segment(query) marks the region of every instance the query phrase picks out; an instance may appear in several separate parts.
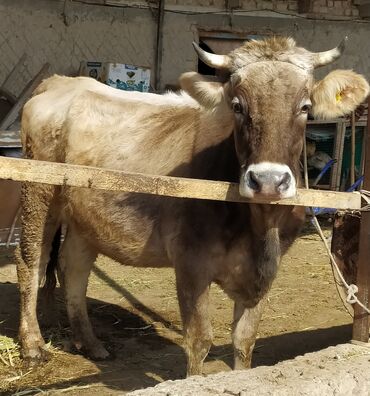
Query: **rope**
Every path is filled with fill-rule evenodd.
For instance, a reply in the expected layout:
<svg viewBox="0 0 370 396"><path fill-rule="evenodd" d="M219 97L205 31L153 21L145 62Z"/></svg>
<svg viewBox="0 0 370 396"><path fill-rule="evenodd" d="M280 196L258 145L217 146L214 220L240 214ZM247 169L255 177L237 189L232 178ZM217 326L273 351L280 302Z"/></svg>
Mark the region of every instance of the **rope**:
<svg viewBox="0 0 370 396"><path fill-rule="evenodd" d="M347 296L346 300L349 304L353 304L357 303L363 310L370 314L370 309L361 302L356 295L358 291L357 285L353 284L348 284L342 274L332 254L327 240L324 235L320 225L312 207L310 207L310 210L315 227L324 244L330 259L332 267L337 273L341 281L345 287L347 291ZM305 186L308 190L309 187L308 182L308 174L306 152L306 139L304 139L304 158ZM370 192L365 190L360 190L361 195L368 205L361 209L370 208Z"/></svg>
<svg viewBox="0 0 370 396"><path fill-rule="evenodd" d="M348 284L342 274L330 250L330 248L325 237L323 233L320 225L315 214L312 211L313 221L315 226L324 244L331 261L332 266L337 273L341 281L347 290L347 296L346 301L351 304L355 304L356 303L362 307L370 315L370 309L368 308L357 298L356 294L358 291L358 287L354 284Z"/></svg>

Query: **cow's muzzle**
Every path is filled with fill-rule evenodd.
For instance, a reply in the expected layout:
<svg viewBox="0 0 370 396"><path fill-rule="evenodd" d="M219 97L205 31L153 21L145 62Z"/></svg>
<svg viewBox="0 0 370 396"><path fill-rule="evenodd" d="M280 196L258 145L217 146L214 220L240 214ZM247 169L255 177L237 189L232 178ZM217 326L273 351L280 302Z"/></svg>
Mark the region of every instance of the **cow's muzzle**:
<svg viewBox="0 0 370 396"><path fill-rule="evenodd" d="M268 199L281 199L294 197L296 193L296 181L289 167L286 165L276 163L262 162L262 163L249 165L246 170L242 173L241 177L239 190L241 195L249 198L253 198L257 196Z"/></svg>

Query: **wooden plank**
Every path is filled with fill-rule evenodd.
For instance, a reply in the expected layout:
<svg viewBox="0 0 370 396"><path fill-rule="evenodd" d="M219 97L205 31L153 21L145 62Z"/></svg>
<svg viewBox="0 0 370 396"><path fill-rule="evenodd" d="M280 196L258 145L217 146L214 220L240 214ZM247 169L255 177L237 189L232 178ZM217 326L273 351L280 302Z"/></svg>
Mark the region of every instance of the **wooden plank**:
<svg viewBox="0 0 370 396"><path fill-rule="evenodd" d="M342 118L336 118L334 119L327 120L323 119L315 119L309 120L307 121L307 125L318 125L325 124L323 125L337 124L338 122L342 122L345 120Z"/></svg>
<svg viewBox="0 0 370 396"><path fill-rule="evenodd" d="M337 161L335 165L337 166L337 169L336 178L334 191L339 191L340 189L342 173L343 156L344 150L345 141L346 127L346 123L342 122L344 123L340 123L340 132L338 137L339 141L338 153L336 157Z"/></svg>
<svg viewBox="0 0 370 396"><path fill-rule="evenodd" d="M6 247L10 231L10 228L2 228L4 229L0 229L0 247ZM14 230L9 246L15 246L15 245L19 244L20 239L21 229L20 227L16 227Z"/></svg>
<svg viewBox="0 0 370 396"><path fill-rule="evenodd" d="M40 70L37 74L23 90L13 107L3 120L1 121L0 125L0 129L7 129L15 122L19 115L21 110L28 99L31 97L32 93L45 77L49 71L50 64L46 63Z"/></svg>
<svg viewBox="0 0 370 396"><path fill-rule="evenodd" d="M65 186L90 188L100 190L143 193L183 198L191 198L237 202L247 202L288 205L323 207L335 207L339 209L359 209L361 204L361 196L356 193L345 193L339 192L298 189L296 196L290 199L276 200L249 200L239 195L238 184L232 183L164 176L157 176L91 167L21 159L6 157L0 157L0 178L26 182L32 182Z"/></svg>
<svg viewBox="0 0 370 396"><path fill-rule="evenodd" d="M355 125L356 125L356 127L358 126L363 127L367 127L367 122L365 121L357 121Z"/></svg>
<svg viewBox="0 0 370 396"><path fill-rule="evenodd" d="M363 212L361 219L359 246L359 253L357 273L357 285L359 289L357 294L358 298L365 306L369 307L370 295L370 267L369 263L370 251L370 212ZM357 341L368 342L369 340L369 315L357 304L354 305L354 320L353 325L352 338ZM363 143L366 144L365 155L364 180L363 185L365 190L370 190L370 115L369 113L366 137ZM370 108L370 98L369 96L368 101Z"/></svg>
<svg viewBox="0 0 370 396"><path fill-rule="evenodd" d="M11 141L11 142L0 139L0 148L18 148L18 149L22 147L21 142L19 141Z"/></svg>
<svg viewBox="0 0 370 396"><path fill-rule="evenodd" d="M334 144L332 158L337 160L332 167L330 175L330 189L334 191L339 191L340 182L341 174L341 163L340 159L343 155L343 151L345 134L345 125L343 120L336 123L336 132L334 136ZM340 166L339 164L340 161Z"/></svg>
<svg viewBox="0 0 370 396"><path fill-rule="evenodd" d="M336 124L339 122L344 122L348 128L351 124L352 123L344 118L335 118L337 119L325 120L309 120L307 121L307 125L327 125ZM363 121L359 120L360 121L356 121L356 126L367 126L367 121Z"/></svg>

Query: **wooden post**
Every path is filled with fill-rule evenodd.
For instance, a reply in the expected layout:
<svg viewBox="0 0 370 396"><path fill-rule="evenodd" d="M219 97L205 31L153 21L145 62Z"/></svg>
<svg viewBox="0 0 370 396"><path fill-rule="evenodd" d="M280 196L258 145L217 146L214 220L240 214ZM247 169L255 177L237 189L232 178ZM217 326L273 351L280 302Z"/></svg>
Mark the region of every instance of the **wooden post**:
<svg viewBox="0 0 370 396"><path fill-rule="evenodd" d="M350 177L350 185L352 186L355 182L355 162L356 142L356 124L355 111L352 112L351 121L351 156Z"/></svg>
<svg viewBox="0 0 370 396"><path fill-rule="evenodd" d="M164 18L164 14L165 0L159 0L158 7L157 25L156 48L155 59L154 82L154 87L156 91L160 91L161 75L162 60L163 50L163 34Z"/></svg>
<svg viewBox="0 0 370 396"><path fill-rule="evenodd" d="M359 290L357 295L359 299L365 306L369 306L370 296L370 212L365 210L362 214L360 231L359 248L359 253L357 275L357 285ZM358 304L354 304L354 317L352 338L356 341L367 342L369 341L369 315ZM363 185L363 189L370 190L370 115L368 112L367 131L363 144L366 144L365 153L364 181ZM370 111L370 96L368 100Z"/></svg>
<svg viewBox="0 0 370 396"><path fill-rule="evenodd" d="M346 122L343 120L338 120L336 124L336 130L334 144L334 148L333 157L337 160L332 169L330 181L330 189L336 191L340 191L341 179L341 172L342 166L344 145L346 128Z"/></svg>

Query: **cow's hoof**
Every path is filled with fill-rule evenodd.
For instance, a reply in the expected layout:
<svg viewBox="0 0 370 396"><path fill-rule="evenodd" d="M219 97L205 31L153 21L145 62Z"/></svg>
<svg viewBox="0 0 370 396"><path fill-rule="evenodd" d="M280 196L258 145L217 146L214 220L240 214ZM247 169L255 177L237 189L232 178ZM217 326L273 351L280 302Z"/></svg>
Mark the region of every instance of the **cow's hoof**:
<svg viewBox="0 0 370 396"><path fill-rule="evenodd" d="M115 358L115 354L112 352L108 352L107 350L107 353L103 355L103 354L96 355L91 355L91 352L89 355L90 359L96 361L105 361L114 360Z"/></svg>
<svg viewBox="0 0 370 396"><path fill-rule="evenodd" d="M49 352L42 348L35 348L35 349L24 351L22 353L23 364L26 368L31 369L40 365L44 363L49 360L50 356L50 352Z"/></svg>
<svg viewBox="0 0 370 396"><path fill-rule="evenodd" d="M99 361L102 360L110 360L114 358L113 354L109 352L108 351L106 348L101 345L99 345L99 346L92 349L90 349L87 351L87 355L93 360Z"/></svg>
<svg viewBox="0 0 370 396"><path fill-rule="evenodd" d="M107 349L101 344L97 344L93 347L89 347L89 348L84 346L80 347L77 345L75 345L75 349L80 353L92 360L98 361L105 360L110 360L114 358L113 354L107 351Z"/></svg>

